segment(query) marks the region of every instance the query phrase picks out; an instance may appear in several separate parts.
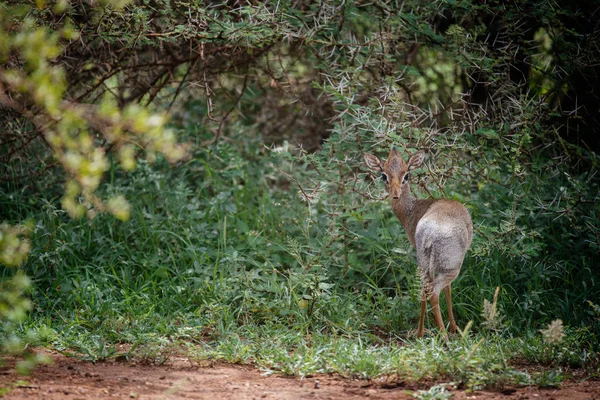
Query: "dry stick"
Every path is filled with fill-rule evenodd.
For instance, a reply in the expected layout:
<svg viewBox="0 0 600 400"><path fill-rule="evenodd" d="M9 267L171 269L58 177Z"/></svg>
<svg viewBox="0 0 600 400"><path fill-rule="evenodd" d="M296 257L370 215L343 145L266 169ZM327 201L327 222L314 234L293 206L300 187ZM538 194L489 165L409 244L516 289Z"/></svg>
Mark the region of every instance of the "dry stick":
<svg viewBox="0 0 600 400"><path fill-rule="evenodd" d="M310 154L301 147L300 149L304 156L306 158L317 173L319 176L324 177L324 175L320 170L319 168L315 163L313 159Z"/></svg>
<svg viewBox="0 0 600 400"><path fill-rule="evenodd" d="M86 91L77 97L75 100L79 102L95 91L97 89L107 80L113 76L118 73L123 72L130 70L134 70L151 67L165 67L174 68L179 65L187 62L196 60L197 57L191 57L187 59L178 60L181 62L149 62L143 63L127 66L119 66L107 72L101 77L97 81L95 84Z"/></svg>
<svg viewBox="0 0 600 400"><path fill-rule="evenodd" d="M34 140L43 135L42 134L36 127L35 132L35 133L32 134L27 138L18 146L14 148L7 154L1 157L0 158L1 159L5 162L9 162L12 157L15 153L19 152L27 146Z"/></svg>
<svg viewBox="0 0 600 400"><path fill-rule="evenodd" d="M356 193L362 197L366 198L370 200L378 201L382 201L386 199L388 197L387 193L380 197L375 197L368 192L363 192L356 188L356 184L349 188L352 192ZM372 181L376 181L377 179L373 174L369 173L369 177L370 176ZM355 182L359 181L358 180L358 177L356 175Z"/></svg>
<svg viewBox="0 0 600 400"><path fill-rule="evenodd" d="M207 100L207 110L208 108L207 115L210 121L217 121L213 116L213 112L214 108L212 98L212 91L208 83L206 71L205 43L202 43L200 47L200 60L202 61L204 69L202 74L203 78L204 89L206 94Z"/></svg>
<svg viewBox="0 0 600 400"><path fill-rule="evenodd" d="M188 75L195 66L197 62L198 58L197 56L192 64L191 62L186 72L182 78L170 103L168 107L167 106L167 111L170 111L175 101L179 95L182 88L184 84L187 80Z"/></svg>
<svg viewBox="0 0 600 400"><path fill-rule="evenodd" d="M493 309L494 315L496 314L497 306L497 301L500 288L501 287L497 286L493 297Z"/></svg>
<svg viewBox="0 0 600 400"><path fill-rule="evenodd" d="M0 181L7 182L11 182L23 179L32 178L38 177L44 173L48 170L59 165L59 162L55 162L44 166L44 168L36 172L34 172L17 176L10 177L6 176L0 176Z"/></svg>
<svg viewBox="0 0 600 400"><path fill-rule="evenodd" d="M96 90L102 85L109 79L113 76L121 71L119 68L117 68L111 71L110 71L100 78L97 83L90 88L75 99L77 102L81 101Z"/></svg>
<svg viewBox="0 0 600 400"><path fill-rule="evenodd" d="M313 195L306 192L302 186L295 178L283 171L279 168L276 166L273 167L287 178L294 182L298 187L308 203L313 197ZM317 184L316 188L312 190L312 193L316 193L320 188L320 183L317 183Z"/></svg>
<svg viewBox="0 0 600 400"><path fill-rule="evenodd" d="M213 138L209 140L202 143L203 146L208 146L213 144L220 138L224 124L227 119L236 107L236 106L240 101L246 89L249 74L246 73L242 87L239 95L235 101L234 101L232 106L227 113L223 116L221 120L217 131Z"/></svg>
<svg viewBox="0 0 600 400"><path fill-rule="evenodd" d="M150 94L151 101L159 90L166 84L167 79L162 79L170 73L172 66L165 68L161 70L153 76L151 82L143 85L145 87L140 87L133 93L125 99L123 99L125 104L127 103L141 99L145 95L158 86L159 87L153 91L155 92ZM161 79L163 81L161 84Z"/></svg>
<svg viewBox="0 0 600 400"><path fill-rule="evenodd" d="M348 227L347 218L342 218L342 226L344 230L343 237L344 259L344 263L345 269L348 269L349 261L348 234L347 236ZM339 178L342 183L340 186L340 193L342 205L342 214L346 214L347 210L346 198L345 193L346 193L345 189L344 178L344 165L340 164L339 166L340 172L339 171L340 176Z"/></svg>
<svg viewBox="0 0 600 400"><path fill-rule="evenodd" d="M142 94L140 94L139 99L149 93L149 97L146 103L146 106L149 106L156 97L161 90L170 82L169 77L170 76L172 77L172 69L168 69L162 72L161 76L157 77L154 82L150 84L150 86L146 92Z"/></svg>
<svg viewBox="0 0 600 400"><path fill-rule="evenodd" d="M38 133L31 136L30 140L20 147L22 148L35 138L40 137L48 147L51 147L43 134L45 126L41 125L41 122L39 116L34 115L28 108L8 96L7 96L1 81L0 82L0 106L1 106L11 109L21 115L32 123ZM0 177L0 181L14 181L26 178L32 178L40 175L47 170L57 165L58 161L48 165L47 165L41 170L35 173L19 175L20 176L6 177ZM13 151L6 156L7 161L12 155Z"/></svg>
<svg viewBox="0 0 600 400"><path fill-rule="evenodd" d="M48 147L53 148L50 144L43 133L46 131L51 124L58 122L48 115L34 114L31 110L32 107L29 107L18 102L8 95L9 91L5 90L5 86L10 86L5 84L4 77L0 69L0 105L13 110L21 115L32 123L37 131L40 132L40 136ZM46 116L46 120L42 119Z"/></svg>

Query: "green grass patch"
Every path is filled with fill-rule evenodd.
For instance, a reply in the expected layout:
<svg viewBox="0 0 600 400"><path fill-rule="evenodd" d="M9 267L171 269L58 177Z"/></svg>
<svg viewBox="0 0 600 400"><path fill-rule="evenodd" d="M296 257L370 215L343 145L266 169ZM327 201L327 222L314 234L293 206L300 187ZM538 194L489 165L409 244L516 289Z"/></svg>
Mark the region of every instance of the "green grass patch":
<svg viewBox="0 0 600 400"><path fill-rule="evenodd" d="M593 303L589 305L590 329L579 328L581 320L567 321L566 335L559 344L549 345L538 330L546 326L520 317L533 310L528 296L544 296L545 291L538 288L514 298L523 276L511 274L517 262L524 261L498 251L488 258L477 254L483 248L477 243L454 286L455 313L461 327L474 320L465 334L446 343L434 333L419 341L412 337L417 324L420 287L413 253L395 217L380 203L367 203L342 223L327 212L329 204L302 202L289 182L284 182L272 163L291 170L290 159L269 153L255 143L242 150L225 145L200 150L184 165L172 170L160 161L155 165L141 164L127 179L115 171L101 190L124 194L131 203L131 219L125 223L103 214L91 220L72 220L59 207L55 198L27 202L16 194L4 197L4 219L31 221L33 246L24 270L34 283L32 318L18 329L35 335L38 341L70 355L92 361L120 358L163 364L172 354L186 355L191 362L213 359L237 363L253 363L266 372L305 376L329 372L364 379L395 375L404 379L451 382L470 389L518 383L551 386L560 382L570 368L598 368L597 316ZM544 367L538 375L513 367L510 360L523 360ZM496 287L501 286L494 316L485 313L485 301L491 301ZM299 168L294 171L300 178L311 170ZM555 310L547 308L548 318L540 320L545 324ZM526 268L538 268L533 261ZM5 279L14 272L6 269Z"/></svg>

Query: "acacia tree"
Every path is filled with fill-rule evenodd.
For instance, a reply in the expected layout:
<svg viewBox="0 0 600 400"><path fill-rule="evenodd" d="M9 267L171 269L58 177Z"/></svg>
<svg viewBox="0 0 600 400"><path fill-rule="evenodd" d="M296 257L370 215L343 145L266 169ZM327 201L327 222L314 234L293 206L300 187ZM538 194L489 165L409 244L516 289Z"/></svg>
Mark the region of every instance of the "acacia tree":
<svg viewBox="0 0 600 400"><path fill-rule="evenodd" d="M142 126L142 120L163 129L164 117L149 118L139 107L153 104L170 109L177 98L199 97L204 103L200 123L217 139L228 130L228 123L252 114L269 140L285 138L292 129L303 131L304 143L309 136L327 137L335 100L322 94L321 86L349 80L360 85L360 90L348 93L357 105L384 96L388 86L398 87L396 100L431 113L416 120L419 125L448 126L449 113L476 108L485 111L488 121L500 122L507 113L502 103L508 94L519 101L536 101L554 112L547 120L567 142L597 148L598 95L582 89L595 86L598 80L596 39L599 24L590 17L595 10L593 2L566 3L558 7L540 7L533 1L502 5L461 2L453 7L446 3L397 2L326 2L284 1L249 4L238 2L177 2L163 0L148 2L102 2L94 6L84 2L28 5L25 1L3 6L2 83L4 123L17 123L2 137L3 161L8 164L40 141L55 154L65 153L42 132L59 125L48 116L59 108L87 124L81 139L70 139L71 147L85 147L93 136L95 147L105 153L117 151L126 169L132 167L132 157L143 144L154 152L138 133L154 127ZM22 168L17 177L67 164L39 158ZM90 164L88 178L93 186L107 165L98 154L86 156ZM11 168L11 174L4 173L2 179L16 181ZM66 191L79 195L85 190L74 187ZM113 130L132 134L123 139ZM78 163L71 159L71 173ZM256 93L263 99L257 107Z"/></svg>

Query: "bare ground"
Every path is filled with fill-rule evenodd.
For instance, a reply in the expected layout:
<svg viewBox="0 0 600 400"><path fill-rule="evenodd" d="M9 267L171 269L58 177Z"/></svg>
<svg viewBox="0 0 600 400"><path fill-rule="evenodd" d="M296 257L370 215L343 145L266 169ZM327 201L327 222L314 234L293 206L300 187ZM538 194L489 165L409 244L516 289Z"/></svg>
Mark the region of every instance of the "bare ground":
<svg viewBox="0 0 600 400"><path fill-rule="evenodd" d="M0 368L0 387L12 388L4 399L132 399L281 399L285 400L300 399L414 399L410 394L417 390L427 389L433 384L406 382L396 379L381 381L371 381L348 379L333 375L315 376L303 379L278 376L265 376L255 367L215 363L208 363L202 366L192 365L184 358L172 358L166 366L142 365L126 362L108 362L93 364L50 352L53 364L38 367L32 376L24 378L16 375L13 361ZM600 399L600 380L576 378L563 383L560 389L542 389L534 387L512 387L497 391L469 392L453 389L453 399L552 399L585 400Z"/></svg>

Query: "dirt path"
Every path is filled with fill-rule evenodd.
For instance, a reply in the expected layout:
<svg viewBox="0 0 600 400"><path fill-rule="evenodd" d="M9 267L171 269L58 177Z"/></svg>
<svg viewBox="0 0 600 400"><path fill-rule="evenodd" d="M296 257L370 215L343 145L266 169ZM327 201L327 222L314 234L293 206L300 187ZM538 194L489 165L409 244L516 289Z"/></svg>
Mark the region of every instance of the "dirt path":
<svg viewBox="0 0 600 400"><path fill-rule="evenodd" d="M217 363L201 367L192 365L184 359L174 359L166 366L151 366L128 363L112 362L94 364L51 354L55 362L51 365L38 367L33 376L24 379L15 375L13 368L10 364L0 369L0 387L13 387L4 399L136 399L281 399L285 400L300 399L414 399L410 394L419 389L428 389L427 385L408 383L370 381L346 379L334 376L321 376L302 379L277 376L264 376L256 369L250 366L241 366ZM453 399L570 399L582 400L600 399L600 380L589 380L584 382L565 382L560 390L526 387L505 389L501 392L487 391L469 393L462 391L453 391ZM19 379L25 381L16 384Z"/></svg>

